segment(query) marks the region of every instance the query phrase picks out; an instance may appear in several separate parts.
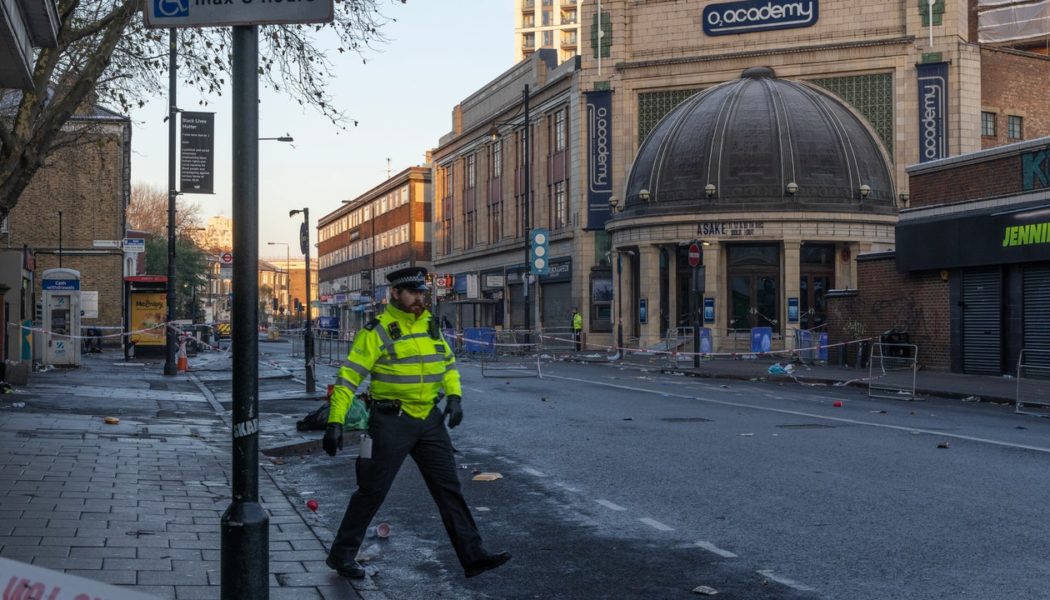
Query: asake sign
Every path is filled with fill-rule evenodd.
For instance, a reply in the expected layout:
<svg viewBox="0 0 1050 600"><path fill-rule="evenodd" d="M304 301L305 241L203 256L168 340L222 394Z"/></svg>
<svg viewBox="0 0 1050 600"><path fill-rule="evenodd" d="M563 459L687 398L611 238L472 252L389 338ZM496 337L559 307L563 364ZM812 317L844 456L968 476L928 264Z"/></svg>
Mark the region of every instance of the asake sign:
<svg viewBox="0 0 1050 600"><path fill-rule="evenodd" d="M819 17L819 5L817 0L748 0L744 1L709 5L704 8L702 17L703 29L706 34L711 36L750 33L780 29L809 27L815 24Z"/></svg>
<svg viewBox="0 0 1050 600"><path fill-rule="evenodd" d="M303 23L316 23L331 22L334 16L332 0L146 0L143 12L146 26L150 28L167 28Z"/></svg>

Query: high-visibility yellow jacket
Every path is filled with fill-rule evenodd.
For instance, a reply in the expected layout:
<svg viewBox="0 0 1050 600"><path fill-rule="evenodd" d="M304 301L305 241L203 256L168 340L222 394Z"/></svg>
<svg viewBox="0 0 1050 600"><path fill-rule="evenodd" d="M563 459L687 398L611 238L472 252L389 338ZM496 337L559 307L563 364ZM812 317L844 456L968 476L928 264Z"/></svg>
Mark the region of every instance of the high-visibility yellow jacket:
<svg viewBox="0 0 1050 600"><path fill-rule="evenodd" d="M436 322L427 310L418 317L388 304L384 312L357 333L346 361L340 368L340 380L333 390L328 422L342 424L354 398L354 391L371 372L370 395L375 400L399 400L403 411L414 418L423 419L429 414L441 388L448 395L461 395L460 377L455 365L454 353L444 339Z"/></svg>
<svg viewBox="0 0 1050 600"><path fill-rule="evenodd" d="M574 331L582 330L583 326L583 319L581 314L577 312L573 314L572 321L572 327Z"/></svg>

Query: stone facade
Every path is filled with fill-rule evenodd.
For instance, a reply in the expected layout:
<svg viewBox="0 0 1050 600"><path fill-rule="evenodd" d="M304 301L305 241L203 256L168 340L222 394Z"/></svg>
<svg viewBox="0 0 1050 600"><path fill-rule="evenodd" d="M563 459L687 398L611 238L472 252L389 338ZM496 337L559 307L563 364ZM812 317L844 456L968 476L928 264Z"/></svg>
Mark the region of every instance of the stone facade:
<svg viewBox="0 0 1050 600"><path fill-rule="evenodd" d="M1030 53L980 47L976 42L976 0L952 0L936 4L931 40L923 3L901 0L888 3L860 3L832 0L819 3L819 18L810 26L714 36L705 32L704 10L722 4L697 0L675 1L602 0L602 10L609 23L604 39L612 41L599 69L596 40L588 38L581 51L580 90L611 89L613 93L613 188L622 190L638 149L656 121L692 93L738 78L746 68L770 66L778 77L802 80L825 88L841 97L871 127L887 153L902 208L926 200L911 194L907 167L920 162L920 112L917 63L947 63L947 152L951 157L1006 142L1004 116L1001 139L981 137L981 111L990 108L1025 117L1025 139L1050 133L1039 107L1046 104L1041 92L1050 74L1050 60ZM623 254L622 295L613 305L624 307L625 335L640 345L662 337L661 325L637 323L639 290L675 289L676 281L660 277L656 267L674 255L672 242L686 243L697 236L682 226L671 232L658 219L619 224L632 230L623 241L614 239L616 249L641 252L642 256ZM835 287L857 287L857 255L893 249L892 219L850 231L851 219L833 214L809 214L805 224L836 245ZM769 241L780 245L784 265L780 275L785 297L793 295L795 272L789 265L797 244L815 240L785 232L785 238L763 234ZM707 291L716 290L716 309L723 312L727 302L726 285L716 269L707 269ZM724 214L716 220L759 220L791 223L791 215ZM726 258L717 244L703 247L704 265L720 265ZM581 10L582 30L587 33L595 24L595 10ZM642 274L640 282L632 283L630 269ZM924 188L923 195L942 193L933 186ZM586 161L582 161L577 176L586 177ZM667 303L676 315L676 298Z"/></svg>
<svg viewBox="0 0 1050 600"><path fill-rule="evenodd" d="M82 326L121 327L123 322L123 299L124 253L118 248L95 248L94 240L122 240L126 232L125 212L130 193L130 155L131 125L128 119L96 107L91 114L73 117L65 133L76 132L79 139L73 144L56 150L38 172L8 217L7 231L0 236L0 244L14 246L27 245L35 251L36 265L33 292L38 303L41 298L41 282L43 271L60 266L59 241L61 236L61 267L75 269L81 272L81 291L98 291L98 319L83 319ZM62 232L59 236L59 210L62 214Z"/></svg>

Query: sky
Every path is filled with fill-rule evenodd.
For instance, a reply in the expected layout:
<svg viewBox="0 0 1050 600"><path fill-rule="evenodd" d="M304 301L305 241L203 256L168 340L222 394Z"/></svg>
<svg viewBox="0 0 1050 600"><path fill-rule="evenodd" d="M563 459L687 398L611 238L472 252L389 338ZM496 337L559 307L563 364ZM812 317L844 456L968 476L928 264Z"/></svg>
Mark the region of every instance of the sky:
<svg viewBox="0 0 1050 600"><path fill-rule="evenodd" d="M275 137L290 134L296 141L292 144L270 141L259 141L259 257L284 258L285 247L267 242L289 243L293 257L298 251L298 233L302 215L289 219L288 210L307 207L310 211L311 243L316 244L316 220L386 179L389 157L391 174L425 161L425 151L436 146L440 137L451 130L451 112L456 104L512 66L514 59L513 0L407 0L377 0L386 15L397 19L382 30L388 41L362 55L330 53L337 77L329 86L336 106L359 125L340 130L314 110L260 86L259 137ZM209 97L209 106L201 106L193 88L182 86L177 93L179 108L189 111L215 111L214 195L183 195L183 200L200 205L204 223L213 215L232 217L230 93ZM132 182L167 188L167 90L143 107L132 112Z"/></svg>

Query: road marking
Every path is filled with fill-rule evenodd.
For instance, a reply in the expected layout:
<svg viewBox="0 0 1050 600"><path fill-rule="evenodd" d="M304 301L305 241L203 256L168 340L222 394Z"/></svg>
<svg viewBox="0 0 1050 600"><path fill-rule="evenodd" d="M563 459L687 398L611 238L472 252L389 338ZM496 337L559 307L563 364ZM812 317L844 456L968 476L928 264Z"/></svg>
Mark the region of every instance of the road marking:
<svg viewBox="0 0 1050 600"><path fill-rule="evenodd" d="M467 387L468 390L481 394L487 394L487 392L481 389L472 387Z"/></svg>
<svg viewBox="0 0 1050 600"><path fill-rule="evenodd" d="M722 549L707 541L698 541L695 545L710 552L725 558L737 558L738 555L729 551Z"/></svg>
<svg viewBox="0 0 1050 600"><path fill-rule="evenodd" d="M595 501L601 505L612 510L617 511L626 511L626 508L623 507L609 501L603 499L599 499Z"/></svg>
<svg viewBox="0 0 1050 600"><path fill-rule="evenodd" d="M564 483L558 482L554 483L556 485L563 488L568 491L577 493L581 491L580 490L576 488L570 486Z"/></svg>
<svg viewBox="0 0 1050 600"><path fill-rule="evenodd" d="M1044 447L1006 442L990 439L906 426L900 426L839 417L833 417L800 411L760 406L736 401L718 400L683 394L669 394L665 392L655 392L649 389L577 378L553 375L547 373L544 377L591 384L656 395L672 396L678 398L695 400L707 403L803 417L848 424L867 426L911 433L919 433L1004 447L1029 450L1043 453L1050 454L1050 447Z"/></svg>
<svg viewBox="0 0 1050 600"><path fill-rule="evenodd" d="M502 456L497 456L496 459L504 462L510 464L517 464L515 463L517 462L512 459Z"/></svg>
<svg viewBox="0 0 1050 600"><path fill-rule="evenodd" d="M772 570L759 570L757 573L771 580L796 590L806 592L816 592L815 588L805 585L788 578L776 575Z"/></svg>
<svg viewBox="0 0 1050 600"><path fill-rule="evenodd" d="M546 474L530 467L523 467L522 470L531 475L538 477L546 477Z"/></svg>
<svg viewBox="0 0 1050 600"><path fill-rule="evenodd" d="M647 517L638 519L643 523L661 531L674 531L674 528L670 527L655 520Z"/></svg>

